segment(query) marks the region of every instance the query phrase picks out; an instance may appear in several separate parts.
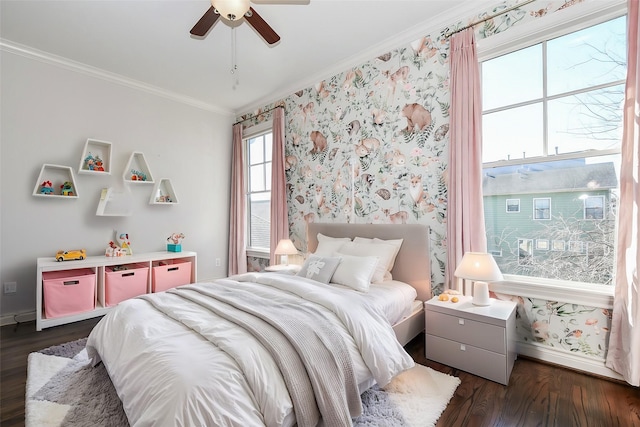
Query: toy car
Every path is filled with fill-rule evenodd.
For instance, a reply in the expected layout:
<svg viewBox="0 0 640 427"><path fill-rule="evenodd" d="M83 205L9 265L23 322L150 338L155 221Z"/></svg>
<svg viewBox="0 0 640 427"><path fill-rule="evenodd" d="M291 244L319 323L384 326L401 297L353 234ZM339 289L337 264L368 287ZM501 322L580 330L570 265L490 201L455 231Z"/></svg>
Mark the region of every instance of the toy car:
<svg viewBox="0 0 640 427"><path fill-rule="evenodd" d="M82 260L86 258L86 252L84 248L80 250L58 251L56 255L56 260L60 262L60 261L73 260Z"/></svg>

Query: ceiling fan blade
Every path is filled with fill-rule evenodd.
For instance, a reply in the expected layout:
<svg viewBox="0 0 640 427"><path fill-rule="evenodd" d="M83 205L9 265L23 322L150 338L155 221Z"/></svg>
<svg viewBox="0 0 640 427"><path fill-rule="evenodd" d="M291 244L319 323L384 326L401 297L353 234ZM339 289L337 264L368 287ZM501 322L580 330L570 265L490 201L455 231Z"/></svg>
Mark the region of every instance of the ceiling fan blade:
<svg viewBox="0 0 640 427"><path fill-rule="evenodd" d="M215 10L215 7L211 6L189 32L193 35L203 37L216 22L220 16Z"/></svg>
<svg viewBox="0 0 640 427"><path fill-rule="evenodd" d="M310 0L251 0L252 3L261 4L266 4L287 5L308 5L310 2Z"/></svg>
<svg viewBox="0 0 640 427"><path fill-rule="evenodd" d="M280 36L273 30L255 10L251 7L249 13L244 16L246 20L263 38L269 45L277 43L280 39Z"/></svg>

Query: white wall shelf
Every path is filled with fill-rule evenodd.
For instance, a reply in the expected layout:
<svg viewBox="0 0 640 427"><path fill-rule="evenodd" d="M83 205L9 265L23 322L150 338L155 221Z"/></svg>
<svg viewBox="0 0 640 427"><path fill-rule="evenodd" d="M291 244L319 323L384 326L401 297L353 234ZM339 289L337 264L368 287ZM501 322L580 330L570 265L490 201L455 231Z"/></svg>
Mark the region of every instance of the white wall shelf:
<svg viewBox="0 0 640 427"><path fill-rule="evenodd" d="M153 177L144 155L142 152L133 152L128 161L123 174L124 181L128 183L134 183L147 184L154 183Z"/></svg>
<svg viewBox="0 0 640 427"><path fill-rule="evenodd" d="M34 187L33 196L40 197L55 198L78 199L78 191L72 168L67 166L48 164L43 164L39 175ZM67 184L67 188L61 188Z"/></svg>
<svg viewBox="0 0 640 427"><path fill-rule="evenodd" d="M80 160L78 172L80 174L110 175L111 171L112 145L111 142L103 141L92 139L87 139Z"/></svg>
<svg viewBox="0 0 640 427"><path fill-rule="evenodd" d="M132 204L131 195L128 189L117 190L112 187L102 189L96 212L96 216L130 216L132 213Z"/></svg>
<svg viewBox="0 0 640 427"><path fill-rule="evenodd" d="M148 204L166 205L179 204L178 199L170 179L162 178L155 185Z"/></svg>

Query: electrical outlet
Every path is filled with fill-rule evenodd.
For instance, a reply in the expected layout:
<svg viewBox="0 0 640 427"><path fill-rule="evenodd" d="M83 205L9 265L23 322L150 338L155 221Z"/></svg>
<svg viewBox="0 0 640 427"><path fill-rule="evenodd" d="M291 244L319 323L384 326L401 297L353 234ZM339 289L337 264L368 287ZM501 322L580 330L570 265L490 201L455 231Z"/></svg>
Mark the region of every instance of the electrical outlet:
<svg viewBox="0 0 640 427"><path fill-rule="evenodd" d="M219 267L220 265L221 267L221 260L220 258L216 258L215 261L215 266Z"/></svg>
<svg viewBox="0 0 640 427"><path fill-rule="evenodd" d="M7 294L12 293L16 293L17 291L17 282L5 282L4 285L4 293Z"/></svg>

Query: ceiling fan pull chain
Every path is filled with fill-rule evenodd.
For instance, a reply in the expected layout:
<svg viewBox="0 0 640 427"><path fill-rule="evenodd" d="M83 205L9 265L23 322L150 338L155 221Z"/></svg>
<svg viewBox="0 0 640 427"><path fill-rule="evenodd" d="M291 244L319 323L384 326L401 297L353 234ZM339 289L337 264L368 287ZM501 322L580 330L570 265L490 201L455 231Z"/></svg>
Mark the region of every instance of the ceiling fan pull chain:
<svg viewBox="0 0 640 427"><path fill-rule="evenodd" d="M237 69L236 52L236 43L235 28L232 28L232 38L231 36L232 42L232 65L231 74L234 74Z"/></svg>

